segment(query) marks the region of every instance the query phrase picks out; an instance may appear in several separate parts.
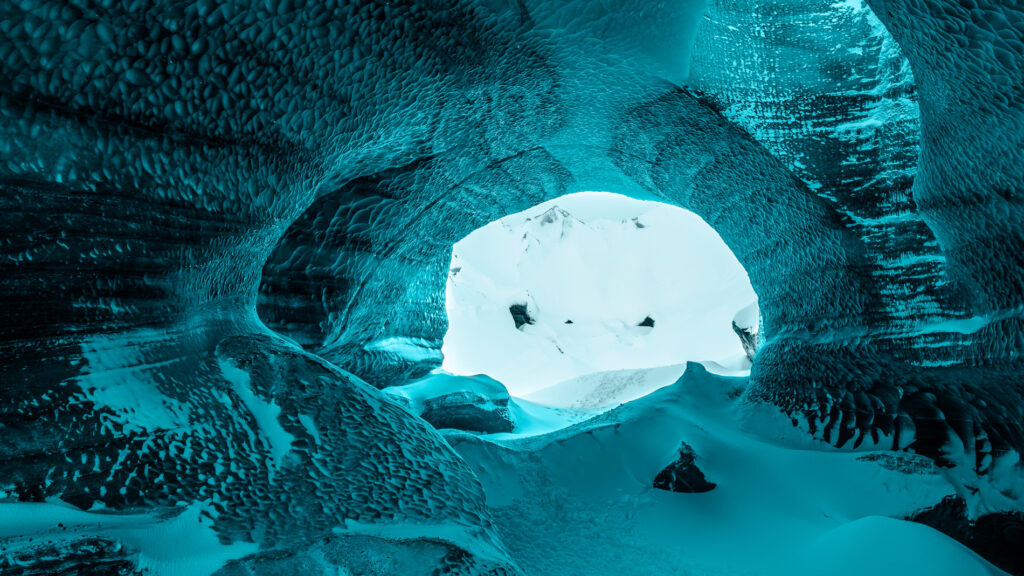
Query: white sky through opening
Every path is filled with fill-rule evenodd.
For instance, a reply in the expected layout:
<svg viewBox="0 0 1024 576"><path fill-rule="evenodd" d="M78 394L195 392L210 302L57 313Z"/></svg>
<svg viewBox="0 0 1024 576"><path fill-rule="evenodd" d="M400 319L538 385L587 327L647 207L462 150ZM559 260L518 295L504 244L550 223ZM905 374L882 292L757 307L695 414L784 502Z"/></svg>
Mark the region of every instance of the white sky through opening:
<svg viewBox="0 0 1024 576"><path fill-rule="evenodd" d="M449 326L443 345L443 370L462 375L486 374L502 382L513 396L568 406L575 389L613 385L593 379L645 380L630 386L652 388L671 383L681 374L686 361L712 361L725 370L746 370L749 366L740 340L731 326L734 319L757 326L756 297L746 272L718 234L696 214L674 206L603 192L587 192L563 196L493 222L471 233L454 246L445 299ZM531 323L517 326L509 307L524 304Z"/></svg>

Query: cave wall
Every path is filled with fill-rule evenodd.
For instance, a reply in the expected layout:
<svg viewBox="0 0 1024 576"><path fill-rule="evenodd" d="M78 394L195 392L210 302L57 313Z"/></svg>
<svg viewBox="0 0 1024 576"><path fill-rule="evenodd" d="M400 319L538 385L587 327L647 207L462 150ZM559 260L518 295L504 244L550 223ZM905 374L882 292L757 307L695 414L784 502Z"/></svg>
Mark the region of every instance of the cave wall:
<svg viewBox="0 0 1024 576"><path fill-rule="evenodd" d="M962 290L946 280L946 259L930 228L916 209L911 192L917 170L920 147L920 107L911 66L897 43L866 4L860 1L835 4L828 2L768 2L740 0L715 3L697 38L690 84L721 105L725 116L751 133L818 195L831 201L863 240L869 258L877 264L872 276L885 303L872 335L887 352L918 365L947 365L962 362L962 336L951 332L922 333L921 327L948 319L967 317Z"/></svg>
<svg viewBox="0 0 1024 576"><path fill-rule="evenodd" d="M912 192L920 213L934 231L950 263L951 275L966 288L973 312L999 321L1003 315L1018 317L1024 295L1020 223L1022 219L1021 189L1024 98L1024 12L1013 2L938 2L885 0L869 2L903 50L912 66L921 97L922 145L919 173ZM997 351L1001 357L1019 357L1019 349L1014 346Z"/></svg>

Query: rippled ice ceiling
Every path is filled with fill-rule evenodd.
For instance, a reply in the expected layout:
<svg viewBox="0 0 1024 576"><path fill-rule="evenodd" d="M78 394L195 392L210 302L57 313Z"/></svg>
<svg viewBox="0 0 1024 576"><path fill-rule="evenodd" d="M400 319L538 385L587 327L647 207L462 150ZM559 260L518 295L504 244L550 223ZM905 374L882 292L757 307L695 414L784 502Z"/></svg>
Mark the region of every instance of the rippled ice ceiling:
<svg viewBox="0 0 1024 576"><path fill-rule="evenodd" d="M1005 0L756 1L752 0L469 0L368 2L336 0L11 0L0 3L0 500L0 574L580 574L1023 573L1024 420L1024 8ZM721 377L691 363L676 384L608 411L563 411L510 397L499 381L438 373L446 328L445 289L452 244L489 222L568 193L604 190L690 209L715 229L747 272L760 304L761 325L750 377Z"/></svg>

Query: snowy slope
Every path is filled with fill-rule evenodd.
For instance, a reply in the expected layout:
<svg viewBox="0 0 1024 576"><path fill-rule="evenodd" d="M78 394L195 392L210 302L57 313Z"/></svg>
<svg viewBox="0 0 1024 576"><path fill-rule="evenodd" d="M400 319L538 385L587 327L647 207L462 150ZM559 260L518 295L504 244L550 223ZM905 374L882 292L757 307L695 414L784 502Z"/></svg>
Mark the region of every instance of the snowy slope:
<svg viewBox="0 0 1024 576"><path fill-rule="evenodd" d="M958 543L933 529L899 519L936 503L955 489L929 460L908 454L838 452L827 449L795 449L778 444L779 438L757 437L741 430L737 394L746 379L717 377L692 363L678 382L603 415L548 434L530 437L477 437L453 433L447 438L480 476L503 538L526 572L534 576L683 574L780 576L834 574L983 576L1003 573ZM708 493L688 494L652 489L652 478L674 459L683 440L695 449L697 464L716 487Z"/></svg>

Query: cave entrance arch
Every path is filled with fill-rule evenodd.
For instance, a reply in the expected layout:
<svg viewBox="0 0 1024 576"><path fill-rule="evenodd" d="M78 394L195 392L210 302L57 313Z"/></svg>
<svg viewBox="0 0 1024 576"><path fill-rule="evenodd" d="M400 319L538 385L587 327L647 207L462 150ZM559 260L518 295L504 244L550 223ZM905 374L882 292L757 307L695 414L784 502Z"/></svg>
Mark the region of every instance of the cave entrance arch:
<svg viewBox="0 0 1024 576"><path fill-rule="evenodd" d="M447 332L443 344L443 370L461 375L486 374L502 382L513 396L555 406L595 407L631 400L677 379L688 361L703 361L715 371L739 375L749 370L759 331L757 297L744 268L712 227L691 211L672 205L604 192L582 192L558 197L486 224L454 244L446 287Z"/></svg>

